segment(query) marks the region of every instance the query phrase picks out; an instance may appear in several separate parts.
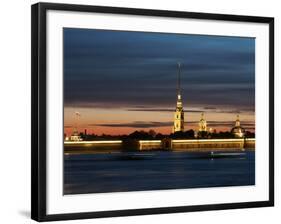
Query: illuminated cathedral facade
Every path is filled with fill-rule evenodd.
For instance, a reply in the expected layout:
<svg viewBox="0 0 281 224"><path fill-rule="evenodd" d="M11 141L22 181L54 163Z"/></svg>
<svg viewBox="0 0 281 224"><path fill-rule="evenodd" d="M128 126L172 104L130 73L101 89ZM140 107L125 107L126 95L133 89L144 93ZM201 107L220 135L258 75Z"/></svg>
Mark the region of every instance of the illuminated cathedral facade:
<svg viewBox="0 0 281 224"><path fill-rule="evenodd" d="M204 118L204 113L202 113L201 116L201 118L199 122L199 126L198 131L201 132L207 132L207 123L205 119Z"/></svg>
<svg viewBox="0 0 281 224"><path fill-rule="evenodd" d="M239 115L238 114L235 122L235 126L231 129L231 133L236 137L239 138L243 138L245 134L245 129L241 126L240 121Z"/></svg>

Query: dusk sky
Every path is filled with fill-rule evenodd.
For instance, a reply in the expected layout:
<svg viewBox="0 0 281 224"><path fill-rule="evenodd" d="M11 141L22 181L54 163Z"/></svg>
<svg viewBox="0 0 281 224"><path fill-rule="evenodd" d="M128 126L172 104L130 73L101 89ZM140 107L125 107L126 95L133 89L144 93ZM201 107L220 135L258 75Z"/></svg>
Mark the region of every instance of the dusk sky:
<svg viewBox="0 0 281 224"><path fill-rule="evenodd" d="M228 130L233 126L238 112L241 119L241 125L252 132L255 126L255 38L229 37L177 34L137 32L99 30L91 29L64 28L64 124L65 132L70 135L75 124L75 112L77 111L81 114L78 124L79 132L87 128L88 133L103 134L127 134L137 130L152 130L167 134L172 131L173 121L173 114L176 105L177 61L182 64L181 78L183 103L185 114L185 130L197 129L201 112L204 112L208 127L218 130Z"/></svg>

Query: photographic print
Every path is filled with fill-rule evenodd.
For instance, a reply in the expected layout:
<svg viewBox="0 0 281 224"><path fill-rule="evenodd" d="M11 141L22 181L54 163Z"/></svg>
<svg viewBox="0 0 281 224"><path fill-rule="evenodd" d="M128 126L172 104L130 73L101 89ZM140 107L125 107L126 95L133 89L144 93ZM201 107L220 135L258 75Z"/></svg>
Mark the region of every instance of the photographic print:
<svg viewBox="0 0 281 224"><path fill-rule="evenodd" d="M73 194L123 192L235 186L255 185L255 38L251 37L224 36L171 33L145 32L75 28L65 27L63 31L63 57L64 163L64 175L63 191L66 195Z"/></svg>
<svg viewBox="0 0 281 224"><path fill-rule="evenodd" d="M113 7L48 3L32 4L31 88L32 92L31 147L32 151L31 166L31 218L37 221L46 221L187 212L274 206L274 18L265 17Z"/></svg>

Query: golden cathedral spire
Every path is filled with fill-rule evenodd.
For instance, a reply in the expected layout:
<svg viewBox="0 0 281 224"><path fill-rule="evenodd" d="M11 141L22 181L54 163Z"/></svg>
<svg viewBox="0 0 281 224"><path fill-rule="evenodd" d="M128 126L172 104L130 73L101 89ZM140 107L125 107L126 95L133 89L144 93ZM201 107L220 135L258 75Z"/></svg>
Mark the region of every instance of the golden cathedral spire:
<svg viewBox="0 0 281 224"><path fill-rule="evenodd" d="M184 131L184 112L182 103L181 90L181 82L180 78L181 72L181 63L178 62L178 70L177 87L177 101L176 108L174 116L174 121L173 132Z"/></svg>

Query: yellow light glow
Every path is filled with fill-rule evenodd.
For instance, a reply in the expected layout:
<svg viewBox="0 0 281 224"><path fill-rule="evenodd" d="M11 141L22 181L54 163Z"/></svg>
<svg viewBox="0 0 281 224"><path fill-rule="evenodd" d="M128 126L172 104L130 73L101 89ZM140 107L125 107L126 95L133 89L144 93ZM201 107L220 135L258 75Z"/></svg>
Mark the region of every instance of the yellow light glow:
<svg viewBox="0 0 281 224"><path fill-rule="evenodd" d="M74 142L69 141L65 141L64 144L121 144L122 142L122 140L110 140L108 141L72 141Z"/></svg>
<svg viewBox="0 0 281 224"><path fill-rule="evenodd" d="M161 143L161 140L139 140L139 143L142 144L146 143L149 144L154 144L152 143L156 144Z"/></svg>
<svg viewBox="0 0 281 224"><path fill-rule="evenodd" d="M184 139L186 140L172 140L172 143L186 143L199 142L197 143L204 142L242 142L245 140L243 139L198 139L194 140L188 139ZM245 139L251 141L255 141L255 138L247 138L249 139Z"/></svg>

